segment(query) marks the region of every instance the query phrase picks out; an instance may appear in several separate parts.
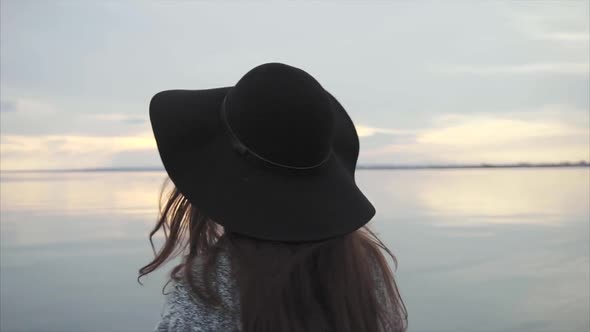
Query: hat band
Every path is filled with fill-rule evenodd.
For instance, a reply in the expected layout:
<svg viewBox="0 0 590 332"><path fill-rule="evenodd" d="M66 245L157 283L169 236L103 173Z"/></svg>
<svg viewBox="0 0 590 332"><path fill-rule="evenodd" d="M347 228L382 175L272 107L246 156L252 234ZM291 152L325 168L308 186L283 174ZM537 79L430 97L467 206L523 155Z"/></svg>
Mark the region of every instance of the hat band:
<svg viewBox="0 0 590 332"><path fill-rule="evenodd" d="M249 148L243 143L240 140L232 129L227 118L226 103L227 95L223 100L221 107L221 118L226 130L229 134L230 139L232 147L241 155L247 158L266 163L271 165L289 169L304 170L316 168L322 165L327 162L330 158L332 154L332 150L330 147L330 150L326 157L318 163L314 165L301 167L288 165L283 164L272 161L261 156Z"/></svg>

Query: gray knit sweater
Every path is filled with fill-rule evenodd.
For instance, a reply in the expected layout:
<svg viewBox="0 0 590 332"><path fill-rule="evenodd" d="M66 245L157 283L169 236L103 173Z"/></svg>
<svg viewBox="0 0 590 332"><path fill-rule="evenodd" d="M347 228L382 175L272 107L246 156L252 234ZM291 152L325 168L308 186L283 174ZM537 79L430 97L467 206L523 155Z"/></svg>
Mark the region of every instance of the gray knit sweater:
<svg viewBox="0 0 590 332"><path fill-rule="evenodd" d="M168 294L161 319L154 332L240 332L240 311L235 282L230 275L230 262L226 252L222 250L218 256L217 266L212 281L214 288L218 291L223 305L226 309L214 308L200 301L196 296L191 294L189 286L185 281L173 282L172 289ZM384 285L382 279L376 279L378 299L383 305L391 304L384 296ZM202 283L199 272L201 268L202 261L197 259L195 266L195 283Z"/></svg>
<svg viewBox="0 0 590 332"><path fill-rule="evenodd" d="M155 330L157 332L220 332L218 331L231 332L240 331L240 323L239 304L237 300L235 283L230 276L230 268L229 259L225 253L221 252L218 257L217 267L212 281L215 288L218 292L224 306L230 310L225 310L218 308L214 308L200 301L196 296L191 294L189 286L185 281L173 282L172 289L167 295L166 302L161 319ZM195 274L195 283L203 283L199 273ZM201 261L197 260L195 268L196 271L200 270L201 265Z"/></svg>

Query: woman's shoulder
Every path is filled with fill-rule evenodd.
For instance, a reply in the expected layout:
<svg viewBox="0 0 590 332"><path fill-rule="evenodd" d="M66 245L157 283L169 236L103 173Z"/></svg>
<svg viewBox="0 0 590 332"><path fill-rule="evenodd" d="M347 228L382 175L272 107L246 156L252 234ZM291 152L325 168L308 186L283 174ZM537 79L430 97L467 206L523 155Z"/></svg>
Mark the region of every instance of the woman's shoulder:
<svg viewBox="0 0 590 332"><path fill-rule="evenodd" d="M220 254L213 269L209 275L211 279L205 278L204 269L205 261L199 257L194 260L192 266L193 276L192 281L196 287L205 287L204 282L211 282L214 291L218 294L221 301L221 306L212 305L194 293L193 288L184 274L172 281L167 294L166 303L161 321L156 331L160 332L165 331L236 331L239 324L239 318L237 300L237 294L230 276L231 274L229 260L225 254Z"/></svg>

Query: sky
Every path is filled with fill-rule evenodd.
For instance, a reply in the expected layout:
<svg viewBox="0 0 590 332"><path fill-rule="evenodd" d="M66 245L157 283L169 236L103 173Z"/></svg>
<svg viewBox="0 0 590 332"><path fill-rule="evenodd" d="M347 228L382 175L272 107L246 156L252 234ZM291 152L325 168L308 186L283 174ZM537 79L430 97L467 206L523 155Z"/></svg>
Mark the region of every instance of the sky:
<svg viewBox="0 0 590 332"><path fill-rule="evenodd" d="M306 70L343 104L355 124L360 138L359 164L440 164L590 161L590 3L586 1L473 1L440 2L364 1L254 2L212 1L0 1L0 170L161 166L150 126L148 112L149 99L158 91L170 89L203 89L233 85L250 69L265 62L282 62Z"/></svg>

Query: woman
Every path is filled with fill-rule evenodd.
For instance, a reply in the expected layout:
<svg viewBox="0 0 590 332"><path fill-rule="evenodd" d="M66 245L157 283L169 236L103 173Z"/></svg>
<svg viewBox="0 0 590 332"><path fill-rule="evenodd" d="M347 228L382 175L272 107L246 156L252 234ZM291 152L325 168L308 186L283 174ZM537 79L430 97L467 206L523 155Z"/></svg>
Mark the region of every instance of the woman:
<svg viewBox="0 0 590 332"><path fill-rule="evenodd" d="M164 167L175 186L161 209L161 216L150 237L162 229L167 239L153 260L140 270L140 277L149 274L177 255L182 255L182 262L171 271L172 288L157 331L327 332L368 332L403 331L406 327L406 312L384 253L395 259L388 249L366 226L376 210L355 184L354 174L359 151L358 136L352 121L340 103L310 75L301 69L278 63L267 63L250 70L232 87L203 90L167 90L154 95L150 104L151 123Z"/></svg>

